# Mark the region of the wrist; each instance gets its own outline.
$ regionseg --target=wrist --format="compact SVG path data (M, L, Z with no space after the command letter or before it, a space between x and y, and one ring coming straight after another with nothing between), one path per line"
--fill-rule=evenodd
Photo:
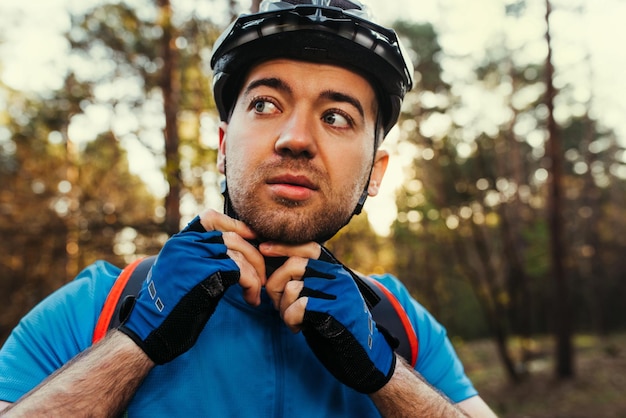
M401 357L396 355L396 366L390 380L376 392L369 395L383 416L413 417L418 416L462 417L466 416L461 410L442 394L433 387Z
M138 363L145 365L145 367L150 369L156 365L156 364L137 343L131 336L117 329L110 332L106 339L121 353L126 356L135 358Z

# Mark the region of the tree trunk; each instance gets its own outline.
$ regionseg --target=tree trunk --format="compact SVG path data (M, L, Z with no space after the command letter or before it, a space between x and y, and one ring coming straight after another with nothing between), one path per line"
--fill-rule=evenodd
M556 346L555 372L558 378L571 378L574 374L572 340L572 334L569 284L566 275L564 264L563 224L561 215L562 211L562 198L561 181L563 168L562 153L562 145L554 115L554 100L556 93L553 82L554 74L554 68L552 62L552 50L550 28L551 5L550 0L546 0L546 39L548 50L546 61L546 105L548 109L548 133L547 154L551 162L550 169L548 220L550 235L550 251L553 277L555 285L554 298Z
M165 206L166 212L164 226L166 232L171 236L180 230L180 200L182 188L182 183L180 169L179 141L177 117L179 101L179 84L176 78L176 73L178 54L175 44L176 36L172 20L172 8L169 0L158 0L160 19L160 25L163 31L161 42L163 66L159 84L162 91L164 105L165 123L164 133L165 141L165 176L170 189L165 199Z
M70 190L65 192L68 204L68 212L65 217L66 229L65 241L66 280L70 280L76 276L79 272L79 265L78 261L79 251L79 234L80 212L80 198L79 181L80 173L79 168L78 147L70 138L68 133L69 123L64 123L62 127L63 135L65 139L65 179L71 186ZM73 87L72 83L75 81L71 78L66 78L65 85L68 92Z

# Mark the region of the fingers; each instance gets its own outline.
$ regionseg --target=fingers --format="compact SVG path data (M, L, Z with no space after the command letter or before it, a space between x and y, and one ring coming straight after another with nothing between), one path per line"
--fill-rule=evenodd
M291 257L269 277L265 286L268 295L272 301L275 309L280 310L282 307L282 301L287 285L293 281L301 281L303 275L308 261L308 259L300 257Z
M228 249L227 254L237 265L240 270L240 275L239 284L243 290L243 297L246 302L257 307L261 302L261 290L266 281L264 257L251 244L235 233L231 232L224 232L222 236L225 244Z
M321 247L318 243L312 242L300 245L289 245L271 242L266 242L259 245L259 250L265 257L289 257L287 261L272 274L268 279L265 287L268 295L274 304L275 309L279 310L281 317L290 330L295 333L300 331L308 298L299 296L304 286L302 279L309 259L319 259L321 252Z
M289 257L287 261L273 273L266 283L266 290L276 309L280 309L280 303L285 287L290 281L297 280L301 280L309 259L317 259L321 253L321 248L319 244L314 242L298 245L290 245L272 242L265 242L260 244L259 250L265 257Z
M267 257L289 257L289 259L268 278L265 288L276 309L280 309L280 303L286 284L293 280L301 280L307 265L309 259L317 259L321 253L321 246L315 242L310 242L305 244L295 245L282 244L274 242L265 242L258 246L260 253Z
M201 222L204 228L209 231L233 232L246 239L253 239L256 237L254 233L247 225L240 221L232 218L222 213L220 213L212 209L209 209L200 215Z
M284 244L273 242L265 242L260 244L259 249L264 256L271 257L277 257L281 256L294 257L300 257L310 259L316 259L320 257L321 252L321 248L320 244L313 242L305 243L307 244L293 245Z
M263 255L245 239L253 239L256 237L254 233L247 225L240 221L211 209L200 215L202 225L208 232L213 230L222 232L222 237L227 248L227 255L236 263L240 270L240 276L239 285L242 287L244 300L251 305L258 306L261 302L261 288L266 283L265 265Z
M283 311L281 307L281 316L284 322L290 330L294 333L300 332L302 328L305 310L308 302L308 297L301 297L296 300L291 304Z

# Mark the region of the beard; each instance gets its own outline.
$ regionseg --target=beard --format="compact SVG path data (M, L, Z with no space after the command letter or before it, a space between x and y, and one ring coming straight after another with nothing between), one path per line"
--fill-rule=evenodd
M248 170L228 167L227 173L228 195L234 216L250 227L257 235L260 241L274 241L292 244L299 244L314 241L321 243L329 239L350 221L359 200L365 189L369 176L369 171L365 166L361 173L351 182L339 188L333 188L326 173L314 167L304 159L284 159L278 162L266 163L252 173ZM320 187L316 193L321 196L321 204L317 203L313 206L309 203L276 198L269 204L259 199L257 190L265 185L265 180L278 170L292 170L305 173Z

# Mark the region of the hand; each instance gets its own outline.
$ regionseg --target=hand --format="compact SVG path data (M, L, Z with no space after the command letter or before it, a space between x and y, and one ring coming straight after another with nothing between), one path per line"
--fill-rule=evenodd
M237 282L244 288L244 298L251 304L260 304L260 289L265 281L263 256L243 238L253 238L254 234L244 224L213 211L209 211L193 220L185 229L168 240L159 255L140 291L131 306L123 309L123 321L119 330L126 334L157 364L167 363L188 350L193 346L226 290Z
M395 355L384 333L379 331L353 278L353 273L334 258L326 249L314 243L293 247L265 243L260 246L261 252L267 256L281 255L291 257L268 280L266 289L286 324L295 332L301 330L309 346L320 361L338 380L362 393L373 393L383 387L392 377L395 367Z

